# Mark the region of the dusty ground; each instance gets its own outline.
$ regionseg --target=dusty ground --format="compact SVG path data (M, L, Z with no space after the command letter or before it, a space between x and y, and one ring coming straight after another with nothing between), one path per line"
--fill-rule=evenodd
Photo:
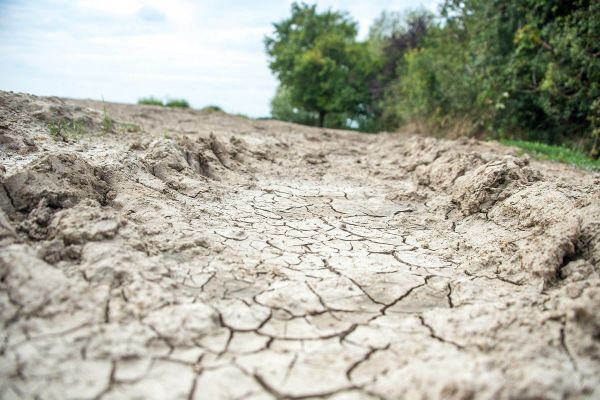
M600 177L562 165L530 161L497 144L468 141L446 141L400 134L365 135L240 118L218 113L126 105L106 104L106 114L116 122L111 132L102 132L103 103L44 98L0 92L0 319L0 398L83 399L260 399L283 398L377 399L600 398ZM56 130L58 120L76 120L78 129Z

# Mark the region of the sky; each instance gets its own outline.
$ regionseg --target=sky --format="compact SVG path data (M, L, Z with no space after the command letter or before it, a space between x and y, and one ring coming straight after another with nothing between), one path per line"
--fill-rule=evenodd
M273 31L272 24L289 16L292 0L167 0L0 0L0 90L75 98L88 98L134 104L141 97L186 98L194 108L217 104L227 111L257 117L269 115L269 104L278 83L269 70L262 38ZM318 10L346 10L359 24L359 37L364 38L372 21L384 10L405 11L420 8L435 10L440 0L328 0L316 2Z

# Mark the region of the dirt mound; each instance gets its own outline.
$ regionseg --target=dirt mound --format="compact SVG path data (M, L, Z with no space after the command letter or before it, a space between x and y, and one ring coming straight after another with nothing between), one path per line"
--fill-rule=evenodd
M456 179L453 183L457 186L454 192L453 201L458 204L464 215L470 215L477 212L487 212L496 203L507 198L513 193L524 187L529 183L539 180L539 173L524 166L527 164L522 160L511 158L488 162Z
M235 117L220 113L58 99L0 92L0 318L1 398L245 398L268 399L321 398L342 399L425 398L438 399L596 398L600 389L600 275L600 176L564 166L529 160L500 145L469 140L448 141L403 134L366 135ZM104 129L103 118L112 120L112 129Z
M62 209L71 207L82 199L87 198L95 200L101 203L106 201L105 197L109 189L106 183L102 178L102 171L94 168L87 162L77 155L69 153L46 155L27 166L24 170L9 175L4 178L2 184L13 208L18 211L30 211L43 200L49 207ZM10 208L6 210L10 212Z

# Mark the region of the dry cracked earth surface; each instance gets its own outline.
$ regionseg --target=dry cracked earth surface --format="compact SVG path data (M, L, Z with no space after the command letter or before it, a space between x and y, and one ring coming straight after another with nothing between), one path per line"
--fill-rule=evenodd
M470 140L450 141L405 134L370 135L305 127L273 121L258 121L214 112L67 100L0 92L0 385L0 398L81 399L517 399L600 398L600 176L567 166L530 160L501 145ZM102 124L106 116L113 120L112 128Z

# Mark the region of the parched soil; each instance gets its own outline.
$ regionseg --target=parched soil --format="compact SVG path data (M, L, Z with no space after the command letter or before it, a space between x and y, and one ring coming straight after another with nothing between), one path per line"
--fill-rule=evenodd
M600 176L564 165L531 161L496 143L468 140L450 141L406 134L370 135L305 127L273 121L258 121L214 112L67 100L0 92L0 398L81 399L506 399L576 399L600 397Z

